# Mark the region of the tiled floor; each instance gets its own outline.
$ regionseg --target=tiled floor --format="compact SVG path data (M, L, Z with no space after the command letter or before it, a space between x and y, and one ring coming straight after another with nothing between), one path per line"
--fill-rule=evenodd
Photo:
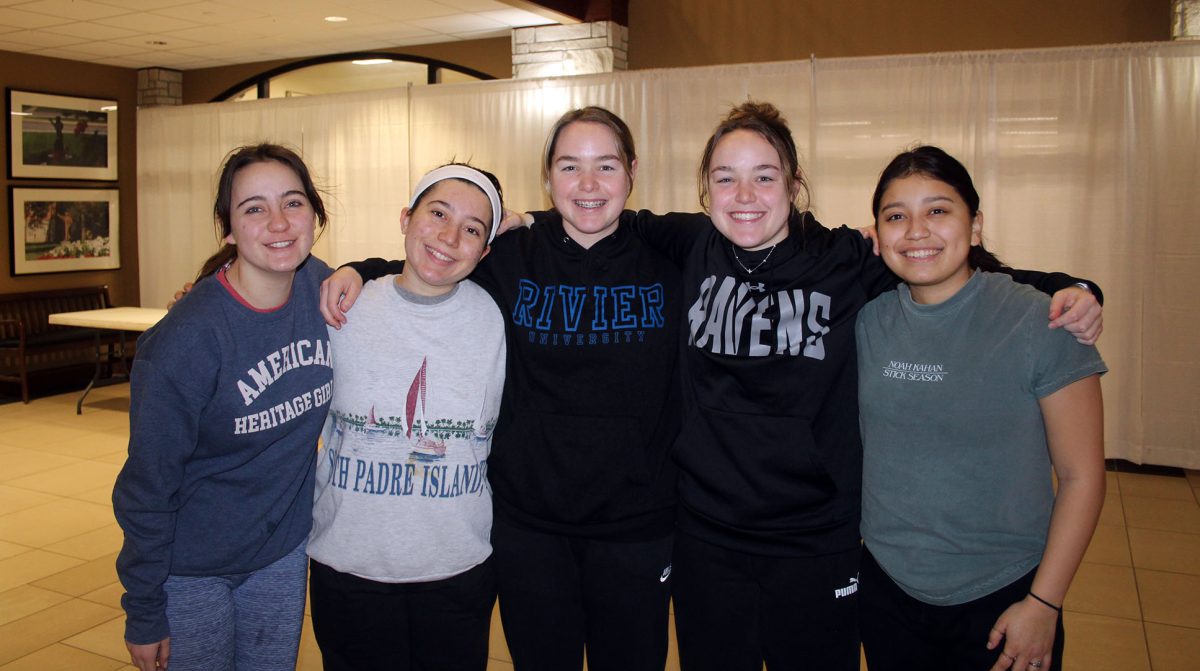
M109 507L110 488L124 458L128 416L128 387L119 384L93 391L81 417L74 414L75 393L45 398L26 405L12 402L0 408L0 671L107 671L130 668L122 642L123 620L113 562L122 538ZM1194 671L1200 668L1200 474L1192 471L1186 478L1109 472L1107 499L1099 528L1066 602L1067 671ZM497 623L494 619L490 670L512 669ZM319 670L319 653L306 625L298 669ZM668 668L678 669L673 647Z

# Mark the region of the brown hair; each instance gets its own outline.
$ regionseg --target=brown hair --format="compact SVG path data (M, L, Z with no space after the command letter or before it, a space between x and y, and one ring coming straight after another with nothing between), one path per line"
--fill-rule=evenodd
M232 231L232 190L235 177L238 171L252 164L273 161L279 162L292 170L298 177L316 217L322 231L326 225L328 218L321 196L312 179L309 170L299 155L289 148L277 144L262 143L235 148L226 156L218 179L216 196L213 211L218 240L223 241ZM197 280L210 275L237 257L236 245L222 242L222 247L205 261L197 276Z
M703 209L707 212L711 202L708 184L709 165L716 145L725 135L737 130L747 130L757 133L775 149L780 159L782 172L793 179L787 179L787 188L794 205L800 209L806 209L810 198L807 181L800 166L796 147L786 120L773 104L765 102L748 101L735 107L721 120L706 143L699 166L698 179L700 202Z
M601 124L613 131L617 139L618 156L625 168L630 191L633 184L632 164L637 158L633 136L627 124L613 112L599 106L589 106L568 111L556 121L547 138L543 152L542 177L544 187L549 191L550 175L556 144L562 129L575 122L588 122Z

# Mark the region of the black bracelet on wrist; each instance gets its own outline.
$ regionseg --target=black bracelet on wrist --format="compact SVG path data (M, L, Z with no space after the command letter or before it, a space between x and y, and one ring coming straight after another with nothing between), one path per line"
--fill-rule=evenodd
M1030 591L1028 594L1029 596L1060 614L1062 613L1062 606L1057 606L1050 602L1042 598Z

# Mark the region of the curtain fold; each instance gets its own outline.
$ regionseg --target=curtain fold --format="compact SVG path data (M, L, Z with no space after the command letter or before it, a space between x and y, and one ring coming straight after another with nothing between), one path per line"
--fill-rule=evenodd
M1101 282L1107 298L1101 350L1112 371L1104 379L1107 454L1132 461L1200 468L1200 366L1195 355L1198 307L1200 175L1200 43L1157 43L1103 47L835 59L644 71L539 80L510 80L235 103L144 109L138 111L139 255L142 304L162 305L216 247L211 223L215 172L224 153L236 145L266 140L299 147L321 185L326 187L332 222L314 252L333 265L367 256L403 256L398 220L412 184L427 170L451 160L467 161L498 174L513 209L547 208L540 177L541 154L547 129L566 109L591 104L606 106L629 122L639 148L639 171L630 207L658 210L697 210L697 161L711 129L729 106L750 98L774 102L789 120L811 185L812 209L827 226L870 224L870 196L880 170L895 153L916 142L938 144L967 164L981 193L985 241L1004 261L1018 267L1065 271Z

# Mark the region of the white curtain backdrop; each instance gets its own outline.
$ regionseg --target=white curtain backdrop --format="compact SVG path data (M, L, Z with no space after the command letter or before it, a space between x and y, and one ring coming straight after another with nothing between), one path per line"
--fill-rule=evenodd
M1200 45L1196 43L1157 43L1094 48L988 52L825 60L645 71L557 79L483 82L309 97L138 110L139 256L142 305L162 305L216 247L211 225L215 172L223 155L235 145L267 140L299 147L328 197L332 221L314 252L333 265L368 256L403 256L397 221L411 186L424 171L450 160L467 160L500 176L508 204L517 210L546 207L540 181L540 155L547 129L569 108L592 104L606 106L622 116L635 132L641 165L630 207L663 210L697 210L696 171L700 151L714 124L731 105L749 98L775 102L789 119L812 187L812 209L826 225L864 226L870 222L869 199L879 172L894 153L915 142L937 143L969 166L981 194L987 243L1005 260L1016 267L1061 270L1098 281L1106 293L1105 331L1100 348L1112 371L1104 379L1107 455L1136 461L1200 469L1200 365L1195 354L1200 316L1200 187Z

